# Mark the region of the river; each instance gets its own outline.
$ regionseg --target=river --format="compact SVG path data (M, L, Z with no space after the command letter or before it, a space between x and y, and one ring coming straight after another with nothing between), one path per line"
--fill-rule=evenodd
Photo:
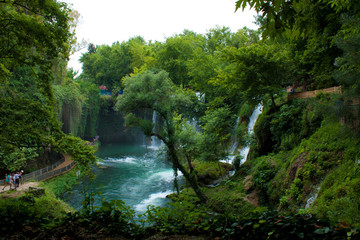
M94 167L93 172L97 178L91 182L87 182L74 186L72 190L62 195L62 199L75 209L79 209L82 207L81 203L84 197L84 190L96 192L102 192L96 198L95 205L99 206L103 197L106 200L116 200L120 199L133 209L138 213L142 213L146 211L148 205L163 206L169 201L166 196L174 191L173 185L174 175L171 164L166 161L164 152L157 149L144 146L134 145L126 145L108 144L100 147L97 156L103 160L99 162L97 167Z

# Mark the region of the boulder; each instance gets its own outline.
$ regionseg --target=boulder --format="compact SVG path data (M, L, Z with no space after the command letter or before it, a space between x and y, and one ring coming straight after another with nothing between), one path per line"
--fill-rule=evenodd
M35 197L40 197L44 195L45 195L45 190L44 188L36 187L29 187L29 193L33 195Z

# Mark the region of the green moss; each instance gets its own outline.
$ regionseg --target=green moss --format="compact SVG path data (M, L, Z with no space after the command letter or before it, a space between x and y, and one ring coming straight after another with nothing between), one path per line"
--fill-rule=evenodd
M269 201L275 203L277 200L281 210L285 211L289 210L295 212L304 207L308 198L316 191L316 187L321 183L321 189L313 207L307 210L321 218L329 219L333 225L344 221L353 226L359 227L360 217L359 209L360 197L358 189L360 189L360 170L357 162L360 155L360 145L359 140L347 127L343 126L336 122L324 122L322 126L308 139L304 139L299 146L288 152L292 154L286 157L286 162L279 160L279 166L276 170L276 174L273 178L271 184L265 184L270 179L266 178L269 168L269 160L265 162L266 157L256 159L252 168L255 185L262 191L262 196L266 192L269 196Z
M195 170L198 177L198 181L203 184L207 185L212 183L214 181L225 177L228 173L228 171L232 169L233 167L232 165L224 163L216 162L195 161L194 160L193 165L193 166Z
M55 218L59 218L64 217L65 213L72 212L75 210L62 201L56 198L46 195L47 196L42 196L38 198L35 198L35 204L36 212L41 215L45 217L46 216L51 216Z
M231 184L230 181L227 185L221 186L215 189L207 191L207 195L209 198L209 204L210 208L214 209L218 212L225 214L233 214L239 216L247 214L250 211L256 208L256 206L247 201L243 200L246 195L242 185L238 183Z
M253 111L253 107L250 105L246 103L244 103L241 107L239 112L239 116L240 118L244 118L249 119Z
M319 217L329 219L333 225L341 222L345 222L354 226L360 229L360 191L359 193L360 185L360 167L358 163L353 161L349 161L330 172L326 177L322 183L319 195L314 204L313 213L316 213Z

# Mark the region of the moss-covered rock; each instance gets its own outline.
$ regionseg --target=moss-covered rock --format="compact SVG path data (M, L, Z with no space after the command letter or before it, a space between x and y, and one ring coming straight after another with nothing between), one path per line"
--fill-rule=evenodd
M228 177L229 171L235 170L232 164L230 164L222 162L211 162L195 161L193 164L196 174L198 178L198 182L202 185L207 185L214 184L215 181L224 179Z

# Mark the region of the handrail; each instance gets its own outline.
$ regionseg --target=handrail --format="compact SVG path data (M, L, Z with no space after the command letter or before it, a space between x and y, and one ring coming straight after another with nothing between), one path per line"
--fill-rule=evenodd
M33 172L32 172L22 175L23 181L24 182L32 180L36 180L38 176L42 176L41 175L46 173L54 169L65 161L65 160L64 156L61 160L50 166L37 170Z
M63 159L50 166L43 168L33 172L22 175L23 181L23 182L32 181L43 181L59 175L73 168L75 164L75 162L72 162L68 165L56 170L52 171L54 169L58 166L64 162L65 162L65 158L63 158ZM0 180L0 181L4 181L4 179Z
M310 98L315 97L320 93L335 93L340 94L342 93L342 89L341 86L336 86L338 87L334 87L323 89L311 91L300 92L296 92L288 95L288 100L291 100L295 98Z
M62 174L70 170L75 166L75 162L71 162L70 164L62 168L52 171L46 173L35 177L36 178L32 180L39 181L43 181L54 177Z

